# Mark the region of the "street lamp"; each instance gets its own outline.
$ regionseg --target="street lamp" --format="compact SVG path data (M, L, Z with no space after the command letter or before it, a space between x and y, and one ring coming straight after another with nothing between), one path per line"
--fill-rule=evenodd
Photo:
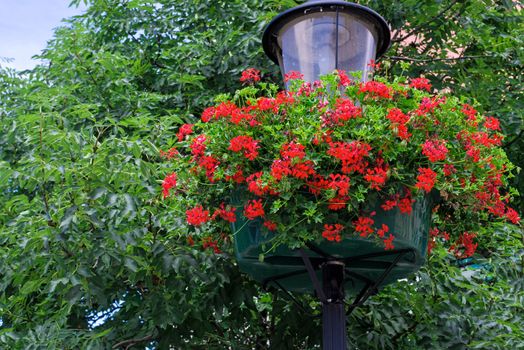
M318 79L320 75L331 73L336 69L351 72L362 71L361 81L365 81L369 76L369 62L379 57L388 49L390 42L390 33L388 25L382 17L371 9L357 4L339 1L310 0L303 4L281 13L271 21L264 32L262 42L265 53L280 66L283 76L292 71L301 72L305 81L312 82ZM341 350L346 349L347 338L344 286L346 278L345 273L346 267L344 262L330 259L319 266L322 274L322 286L310 260L301 248L300 253L317 295L322 302L323 350ZM384 271L375 283L368 282L348 311L360 304L369 296L391 271L403 255L402 252Z
M297 71L303 74L305 81L313 82L321 75L330 73L337 69L349 72L361 71L363 82L367 79L370 68L368 63L380 56L388 49L390 42L390 30L384 19L378 14L369 8L356 4L343 1L333 1L311 0L299 6L290 9L276 16L269 24L264 33L262 41L264 50L268 57L279 65L283 75L292 71Z

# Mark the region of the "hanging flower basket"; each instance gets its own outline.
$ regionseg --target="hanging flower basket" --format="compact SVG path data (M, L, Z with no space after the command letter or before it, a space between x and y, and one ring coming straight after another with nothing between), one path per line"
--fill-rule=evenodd
M287 76L289 91L278 91L276 86L259 82L258 71L251 69L244 72L241 79L247 86L233 95L218 96L215 106L204 110L199 123L182 125L178 131L175 146L162 154L173 161L168 166L175 169L163 181L163 195L174 214L179 213L186 219L175 230L189 242L218 252L231 251L233 244L240 268L260 281L266 282L275 276L293 272L301 262L297 249L304 248L313 261L319 257L343 259L357 276L347 283L365 283L394 260L397 264L384 284L415 271L424 263L426 252L439 243L448 244L450 251L461 259L472 255L483 235L489 235L489 228L495 221L504 220L517 224L520 219L510 205L515 190L505 190L513 166L500 146L503 139L497 118L481 116L472 106L455 97L430 94L431 87L426 79L395 78L390 82L380 78L364 83L354 82L343 72L335 72L312 84L303 82L298 72ZM307 277L293 276L279 280L293 290L302 291L310 290L306 283ZM405 252L399 259L397 252Z
M348 273L345 290L357 292L361 290L367 282L376 281L397 257L399 253L404 252L401 259L396 262L394 267L381 284L385 285L405 277L419 269L425 263L432 209L438 200L435 193L417 199L412 205L411 215L404 214L397 208L387 211L382 208L377 198L368 198L366 210L374 214L372 227L375 231L385 227L395 233L395 246L386 251L382 243L357 234L344 236L339 242L326 240L310 243L305 250L308 257L315 263L320 264L328 260L334 259L348 262ZM235 255L240 269L266 286L276 284L290 291L305 293L313 292L313 287L304 267L304 263L299 251L284 245L273 248L273 244L279 233L265 230L261 220L250 220L239 214L236 221L231 224L234 240Z

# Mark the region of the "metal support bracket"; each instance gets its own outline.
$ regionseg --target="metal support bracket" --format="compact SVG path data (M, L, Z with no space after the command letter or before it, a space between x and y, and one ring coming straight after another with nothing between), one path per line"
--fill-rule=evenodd
M289 277L305 274L309 275L316 294L322 304L323 342L323 350L345 350L347 341L346 320L353 310L362 305L371 296L377 293L379 287L399 262L409 254L415 254L415 249L402 249L391 251L386 251L345 258L339 258L329 255L313 244L306 244L307 248L316 256L310 257L303 248L298 251L305 268L296 271L274 276L263 281L263 288L266 289L271 283L283 291L306 313L312 316L289 291L285 289L279 281ZM351 265L356 262L361 262L369 259L391 255L396 255L392 262L384 262L384 271L375 281L351 270ZM345 312L345 301L344 286L350 279L357 279L364 282L364 286ZM322 274L322 285L317 276L318 269Z

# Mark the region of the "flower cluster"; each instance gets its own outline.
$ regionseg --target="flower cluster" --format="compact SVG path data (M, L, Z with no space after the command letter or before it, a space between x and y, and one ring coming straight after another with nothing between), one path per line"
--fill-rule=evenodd
M253 83L260 81L260 71L256 69L252 68L250 68L243 71L240 80L241 82L246 84Z
M325 240L336 243L350 236L380 242L385 249L393 249L402 238L397 229L381 221L379 217L392 214L410 217L426 198L437 195L440 199L432 214L436 225L431 231L428 250L448 241L450 251L458 257L471 256L491 224L504 221L519 224L520 216L511 206L513 191L506 188L513 168L500 145L503 139L499 120L494 117L484 117L473 107L452 96L430 94L431 86L426 78L395 78L392 83L380 78L364 83L350 80L341 70L312 83L304 82L299 72L289 72L285 78L289 91L276 92L276 87L259 83L260 72L250 68L242 74L241 81L248 86L237 92L230 101L221 96L215 105L204 110L199 122L181 125L176 135L176 144L161 155L172 160L166 164L166 176L162 183L163 198L176 212L185 213L186 233L193 244L198 239L203 246L218 252L224 249L224 233L238 222L255 221L265 233L274 232L274 243L298 246L308 241Z

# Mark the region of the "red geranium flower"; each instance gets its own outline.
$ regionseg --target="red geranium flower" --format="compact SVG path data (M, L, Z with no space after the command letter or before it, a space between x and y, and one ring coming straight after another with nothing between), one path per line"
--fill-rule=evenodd
M270 231L275 231L277 228L277 224L274 222L266 220L263 225Z
M243 151L245 157L250 160L254 160L258 155L258 141L254 140L251 136L237 136L230 140L230 144L228 149L234 152L239 152Z
M388 86L383 83L378 82L374 81L369 81L362 84L359 89L359 93L366 93L368 97L375 98L379 98L392 99L392 91Z
M247 219L252 220L253 220L258 217L263 217L265 214L262 203L262 199L257 199L259 200L249 200L244 209L244 215Z
M187 210L186 213L186 219L188 223L189 224L195 226L199 226L209 221L210 219L209 212L208 210L204 210L202 206L198 205L192 209Z
M256 69L252 68L248 68L242 72L240 80L243 83L252 83L260 81L260 71Z
M193 124L184 124L179 128L179 132L177 133L177 137L179 142L183 141L187 135L191 134L193 131Z
M340 242L341 240L340 232L343 230L344 226L340 224L336 224L332 225L324 224L324 230L322 233L322 237L323 237L329 241L333 241Z
M163 197L166 198L170 193L170 189L177 186L177 176L175 173L169 174L171 175L166 176L162 183L163 193Z
M373 223L374 225L374 220L370 217L358 217L357 221L353 221L353 225L355 226L355 231L359 232L361 237L366 237L374 232L374 230L372 227Z
M446 146L446 142L443 140L427 140L422 146L422 153L427 156L430 162L433 162L445 160L448 152L448 150Z
M393 250L394 248L393 241L395 237L391 234L390 234L388 238L383 241L385 245L385 250Z
M286 83L291 80L303 79L303 74L297 71L289 71L289 72L285 74L284 78L284 82L286 82Z
M500 125L500 120L494 117L486 117L486 119L484 125L487 129L488 129L496 131L501 130Z
M415 187L419 188L417 189L422 189L428 193L432 190L436 181L437 173L436 173L432 170L428 168L419 168L418 171L419 171L419 175L417 177L418 182L416 183Z
M431 84L430 84L428 79L420 77L421 78L415 78L411 79L410 86L410 87L421 90L431 91Z

